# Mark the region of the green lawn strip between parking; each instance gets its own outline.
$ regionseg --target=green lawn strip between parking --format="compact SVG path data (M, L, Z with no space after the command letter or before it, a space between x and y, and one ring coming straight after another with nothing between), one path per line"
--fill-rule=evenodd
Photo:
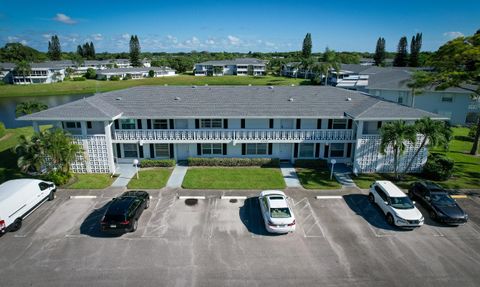
M324 169L302 168L296 168L297 175L303 187L307 189L337 189L341 188L341 184L334 178L330 181L330 171Z
M473 143L472 139L468 138L468 128L453 128L454 137L450 143L449 150L446 152L440 149L433 149L429 152L436 152L444 154L455 161L455 165L453 174L451 178L445 181L436 181L437 183L445 188L452 189L480 189L480 156L473 156L469 154L470 149ZM365 189L369 187L372 182L376 180L394 180L392 174L360 174L358 177L352 176L352 178L358 187ZM395 183L402 188L408 188L415 180L424 180L420 174L409 174L404 177L404 179Z
M281 189L285 188L285 183L279 168L241 168L223 167L217 168L203 167L201 168L189 168L182 184L183 188L190 189L256 189L260 190L265 189Z
M63 188L74 189L103 189L109 187L116 178L112 178L110 174L91 173L93 174L75 174L74 176L73 183L63 186Z
M141 169L139 172L139 180L134 176L127 185L128 189L159 189L165 187L166 184L172 172L172 168L156 168L152 169Z
M27 96L46 96L57 95L80 94L90 94L98 92L103 92L144 85L178 85L235 85L290 85L309 84L310 81L303 79L281 77L279 76L265 76L261 77L245 76L232 76L210 77L187 75L180 75L176 76L115 81L100 81L96 80L76 81L66 81L57 83L32 85L0 85L0 97Z

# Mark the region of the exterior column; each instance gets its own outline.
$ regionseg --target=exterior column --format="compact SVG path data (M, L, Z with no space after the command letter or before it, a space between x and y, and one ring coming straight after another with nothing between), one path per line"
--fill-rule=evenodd
M87 126L85 121L81 121L80 123L81 127L81 132L82 136L86 136L87 134Z
M108 162L110 173L114 174L116 169L115 166L113 150L112 139L111 127L113 122L108 121L104 121L104 127L106 144L107 148Z
M358 157L357 152L360 148L360 138L362 137L363 133L363 126L364 122L362 121L358 121L357 124L356 138L355 149L353 152L353 172L354 174L358 174L359 168L358 161Z
M39 126L37 121L33 121L32 124L34 132L36 133L40 132Z

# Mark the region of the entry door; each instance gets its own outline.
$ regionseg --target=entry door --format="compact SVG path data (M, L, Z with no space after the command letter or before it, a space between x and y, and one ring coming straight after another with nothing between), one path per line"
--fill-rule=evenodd
M291 159L292 151L292 144L279 144L279 155L278 155L281 160L289 160Z
M293 119L281 119L280 123L281 129L293 129Z
M176 147L177 156L177 160L187 160L189 156L189 144L177 144Z

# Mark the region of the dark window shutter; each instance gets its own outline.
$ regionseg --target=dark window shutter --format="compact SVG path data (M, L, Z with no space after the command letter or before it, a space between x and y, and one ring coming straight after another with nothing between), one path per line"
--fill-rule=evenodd
M241 128L244 129L245 129L245 119L241 119Z
M351 119L348 120L347 129L352 129L353 120Z
M320 154L320 145L321 144L317 143L315 145L315 158L318 158Z
M294 158L297 158L298 157L298 153L299 145L300 144L296 143L294 145Z
M317 119L317 129L321 129L322 121L321 119Z
M152 123L151 119L147 119L147 129L152 129Z
M65 123L63 122L61 122L62 126L62 129L65 129Z
M195 119L195 128L198 129L200 128L200 120L199 119Z
M174 156L174 144L169 144L169 150L170 158L174 158L175 154Z
M114 123L115 129L119 129L119 120L115 120Z
M175 127L174 123L174 119L169 119L169 127L170 129L174 129Z
M377 127L379 130L382 126L382 121L378 121L377 126Z
M324 158L328 158L329 152L329 146L327 145L325 145L324 154Z
M228 119L223 119L223 125L224 129L228 129Z
M139 146L139 156L140 158L144 158L144 151L143 146Z
M154 144L150 144L149 147L150 145L150 158L154 158L155 157Z
M329 119L328 124L328 129L332 129L333 127L333 119Z
M242 144L242 155L246 155L246 144Z
M197 155L200 156L201 155L201 151L202 149L201 144L198 143L197 146Z
M121 149L120 144L116 144L117 156L117 158L121 158Z
M87 127L88 129L92 129L92 122L91 121L87 121Z
M222 148L223 152L223 155L227 155L227 144L223 144Z
M141 119L137 119L137 129L142 129L142 120Z
M347 146L347 156L348 158L351 157L352 143L348 143Z
M269 128L272 129L274 128L274 119L269 119Z
M268 154L271 155L272 155L272 150L273 146L272 143L268 143Z
M301 119L297 119L296 122L296 129L301 129Z

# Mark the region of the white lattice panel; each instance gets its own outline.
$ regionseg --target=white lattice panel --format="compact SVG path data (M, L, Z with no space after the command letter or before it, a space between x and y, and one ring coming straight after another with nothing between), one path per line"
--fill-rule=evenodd
M84 151L83 156L81 154L77 155L77 159L71 166L73 172L80 173L110 173L111 171L109 165L107 143L105 136L101 135L94 135L90 136L73 136L74 142L82 146Z

